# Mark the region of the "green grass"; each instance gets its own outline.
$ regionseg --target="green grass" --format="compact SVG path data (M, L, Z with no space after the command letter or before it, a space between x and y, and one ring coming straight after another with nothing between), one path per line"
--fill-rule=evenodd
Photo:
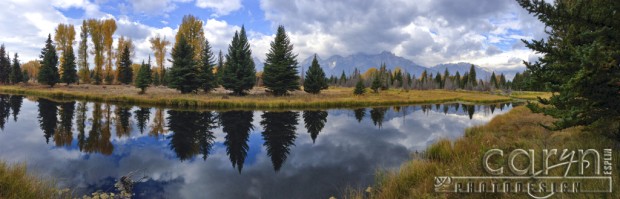
M432 103L460 102L465 103L490 103L509 102L514 100L514 98L482 92L435 90L428 90L422 91L418 90L404 91L394 89L377 93L370 93L360 96L353 95L352 88L331 88L317 95L308 94L299 90L290 95L281 97L275 97L263 92L257 92L244 96L230 96L223 91L209 94L181 94L173 90L161 87L149 89L145 95L138 95L138 89L128 86L114 85L110 86L82 85L68 87L60 84L51 89L45 86L29 85L19 85L17 86L0 86L0 93L18 94L62 100L72 99L113 103L142 104L142 105L189 108L201 107L206 108L229 109L277 109L285 108L289 109L304 108L345 108L379 106L387 106Z
M514 98L520 99L533 100L537 100L539 96L540 97L544 99L548 99L551 97L552 93L550 92L545 92L527 91L513 91L510 96Z
M589 128L578 127L559 131L549 131L538 124L549 124L554 120L550 117L532 113L525 107L516 107L506 114L495 117L486 125L473 127L466 130L465 136L452 142L443 140L429 146L423 158L416 158L404 164L396 171L378 171L376 184L369 189L359 190L349 190L348 198L379 198L383 199L400 198L530 198L525 194L470 194L438 193L434 192L434 176L488 176L481 166L481 159L487 150L497 148L509 152L518 148L535 150L537 155L541 154L541 149L567 149L571 150L584 149L597 149L602 153L603 148L614 148L617 142L605 135L594 132ZM552 198L569 198L573 199L586 198L620 198L620 193L616 192L609 194L563 194L557 193ZM613 153L613 190L620 190L619 175L614 172L619 172L620 156L616 149ZM563 169L552 170L551 175L562 175ZM575 166L568 175L577 175ZM522 160L517 159L517 164L527 164ZM549 166L559 162L552 161Z

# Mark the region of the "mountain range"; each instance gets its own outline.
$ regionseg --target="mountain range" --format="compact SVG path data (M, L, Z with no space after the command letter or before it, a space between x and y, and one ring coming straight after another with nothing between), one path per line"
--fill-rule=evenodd
M429 67L422 66L408 59L396 55L390 52L385 51L378 54L372 54L358 53L344 57L339 55L335 55L325 59L317 56L317 60L325 72L327 76L339 76L343 71L348 75L352 73L356 68L362 73L373 67L378 68L381 64L385 63L388 69L393 70L398 67L409 73L418 77L421 75L424 70L434 74L439 73L443 74L447 68L451 75L453 75L458 71L462 75L470 70L471 63L459 62L461 63L447 63ZM486 79L490 77L493 71L494 70L476 65L474 65L478 79ZM314 56L311 56L299 62L299 71L307 71L311 63ZM512 79L515 73L523 71L521 70L510 70L508 71L495 71L497 74L504 73L507 79ZM254 60L257 71L262 71L264 67L263 63L260 59L255 57Z

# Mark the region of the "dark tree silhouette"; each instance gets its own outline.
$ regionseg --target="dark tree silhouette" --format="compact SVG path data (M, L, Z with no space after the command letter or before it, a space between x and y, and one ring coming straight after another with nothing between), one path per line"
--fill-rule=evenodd
M220 123L222 126L223 132L226 133L224 145L227 147L227 154L232 164L233 168L236 167L240 173L243 167L243 165L249 149L248 142L250 132L255 127L252 125L253 119L253 111L230 111L226 112L220 112Z
M356 118L358 122L361 122L363 118L364 118L366 114L366 109L364 108L360 108L362 109L356 109L352 110L354 111L355 118Z
M11 108L14 121L16 122L23 102L23 96L17 95L12 95L9 100L10 106Z
M150 117L150 108L146 108L140 107L138 109L134 111L135 119L137 123L137 127L139 128L141 134L142 133L143 133L146 128L146 126Z
M382 125L385 115L387 111L387 108L372 108L370 111L370 115L373 122L376 127L377 125L380 129L382 126Z
M306 129L307 129L310 134L313 141L314 144L315 142L317 137L324 127L327 120L328 112L326 111L304 111L303 114L304 121Z
M263 145L267 148L267 153L271 158L273 165L275 171L279 171L282 165L290 152L290 147L294 146L294 142L296 138L295 132L299 114L297 112L287 111L285 112L267 112L263 113L262 118L263 119L260 123L265 130L262 134L264 141Z
M43 130L44 136L46 140L46 143L49 143L49 138L53 136L56 131L58 121L57 116L58 106L57 108L58 103L42 98L38 100L39 115L38 117L41 129Z
M213 134L212 129L216 128L216 118L212 112L178 111L168 110L168 128L174 133L167 138L170 139L170 147L181 161L187 160L192 158L198 154L202 154L205 161L208 156L210 150L211 150L215 137Z
M130 111L132 107L127 107L117 106L115 110L116 120L115 125L116 123L116 133L117 137L129 136L131 132L130 119L132 115Z
M72 131L74 114L75 108L75 100L70 102L60 103L60 119L57 131L54 135L54 139L56 146L71 146L73 139L73 135Z
M0 95L0 129L2 129L3 130L6 123L9 117L10 113L10 107L9 98L11 98L7 95Z

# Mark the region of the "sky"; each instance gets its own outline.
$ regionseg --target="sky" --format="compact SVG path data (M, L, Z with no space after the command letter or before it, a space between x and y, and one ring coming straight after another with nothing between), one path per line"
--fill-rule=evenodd
M299 62L316 53L319 57L326 58L335 55L347 56L358 53L377 54L386 50L428 67L443 63L468 62L492 69L505 70L523 68L522 60L531 61L540 56L525 47L521 40L541 39L545 37L544 25L517 4L515 0L343 0L336 1L321 0L2 0L3 9L0 13L0 41L12 55L17 52L22 63L38 58L48 34L52 34L59 23L76 24L76 51L79 38L79 28L83 19L116 19L118 28L114 37L124 36L131 38L136 46L136 55L132 61L139 62L151 54L149 38L159 35L173 41L183 16L190 14L198 17L204 24L205 36L216 51L221 50L225 53L235 31L245 26L249 38L253 56L263 60L278 26L283 25L291 39Z

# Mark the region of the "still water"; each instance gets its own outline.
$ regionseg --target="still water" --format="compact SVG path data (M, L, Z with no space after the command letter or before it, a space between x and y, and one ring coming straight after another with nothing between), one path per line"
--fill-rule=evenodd
M361 188L372 185L377 169L394 169L410 158L412 153L421 152L429 145L442 138L455 139L462 136L465 128L482 124L512 108L512 104L478 105L449 104L375 108L296 111L201 111L179 110L76 101L56 102L41 98L0 95L0 160L11 163L26 163L30 172L42 176L57 179L61 187L69 187L81 195L99 190L112 192L116 179L133 172L135 178L145 177L143 181L135 186L136 198L326 198L343 195L348 187Z

